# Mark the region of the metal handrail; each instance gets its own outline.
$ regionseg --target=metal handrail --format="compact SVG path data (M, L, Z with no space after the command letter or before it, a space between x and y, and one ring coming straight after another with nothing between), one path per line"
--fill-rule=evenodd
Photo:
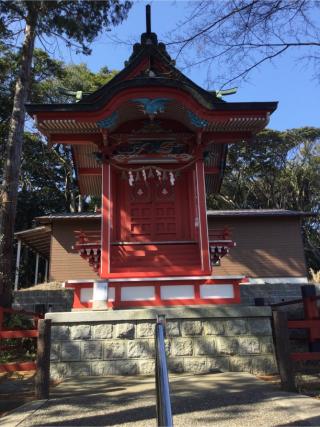
M167 363L164 338L165 338L165 316L158 316L157 319L155 334L155 351L156 355L155 368L156 390L157 408L157 416L158 426L172 427L173 425L169 384Z

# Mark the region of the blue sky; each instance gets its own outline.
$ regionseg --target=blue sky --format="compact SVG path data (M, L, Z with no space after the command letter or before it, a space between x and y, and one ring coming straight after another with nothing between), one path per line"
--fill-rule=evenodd
M289 51L286 55L276 59L272 64L266 63L251 73L249 81L239 85L238 94L226 97L226 101L279 101L279 107L271 118L269 128L281 130L306 126L320 127L320 82L314 79L314 69L297 60L297 53ZM139 42L140 34L145 31L145 1L135 1L127 20L122 24L106 34L101 35L92 45L92 55L88 57L71 53L63 49L60 58L67 62L77 63L86 62L93 71L99 70L102 66L106 66L110 69L122 69L125 61L131 54L131 46L124 43L120 44L112 42L110 38L117 38L126 42ZM187 8L188 4L184 1L151 1L152 9L152 30L157 33L160 40L165 40L167 35L188 12ZM186 72L187 76L201 86L206 87L206 70L202 68Z

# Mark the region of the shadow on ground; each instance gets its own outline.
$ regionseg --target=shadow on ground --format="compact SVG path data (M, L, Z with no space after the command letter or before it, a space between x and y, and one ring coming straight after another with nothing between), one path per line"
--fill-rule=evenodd
M296 394L282 392L277 386L260 381L251 375L240 373L171 376L172 403L175 427L198 426L240 427L256 425L263 426L297 426L320 425L320 401ZM153 377L91 377L65 381L53 390L51 400L46 403L29 418L20 423L18 427L55 426L136 426L143 427L156 425L156 416L154 382Z
M27 402L34 400L34 378L35 372L27 372L2 374L0 378L0 416L4 415L8 412L18 407Z

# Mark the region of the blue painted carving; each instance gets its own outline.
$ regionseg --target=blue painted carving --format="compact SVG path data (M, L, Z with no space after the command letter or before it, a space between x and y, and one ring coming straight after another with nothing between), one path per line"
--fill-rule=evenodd
M136 99L132 99L131 101L135 103L139 103L143 108L144 113L150 115L148 116L153 116L159 113L163 113L165 111L165 107L167 103L171 101L171 99L165 98L158 98L154 99L146 98L138 98Z
M201 128L203 128L208 125L208 121L199 117L194 113L192 111L188 111L188 116L191 123L193 125L196 127Z
M103 128L109 129L110 128L115 124L118 119L118 114L117 112L113 112L111 115L97 122L98 127Z
M189 149L188 144L182 143L178 143L175 141L150 141L145 141L131 143L126 143L121 145L117 147L113 153L113 155L123 154L124 155L144 155L159 154L164 155L179 154L188 153Z

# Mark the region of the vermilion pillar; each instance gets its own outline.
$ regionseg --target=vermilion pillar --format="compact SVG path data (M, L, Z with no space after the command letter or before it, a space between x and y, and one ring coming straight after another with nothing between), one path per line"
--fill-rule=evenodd
M196 190L197 208L199 220L199 244L201 252L201 257L202 269L205 274L211 274L211 268L209 250L208 226L207 221L206 193L205 185L204 162L202 159L196 161L195 169L196 183Z
M107 278L110 273L110 252L111 248L110 244L111 236L112 214L111 183L111 167L109 161L103 162L102 171L102 212L101 235L101 275L100 273L101 278Z

